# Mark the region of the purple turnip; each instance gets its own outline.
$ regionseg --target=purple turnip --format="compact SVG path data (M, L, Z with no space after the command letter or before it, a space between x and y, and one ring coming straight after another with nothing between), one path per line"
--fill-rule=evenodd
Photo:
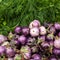
M7 48L6 49L6 53L7 57L9 57L10 58L15 56L15 52L14 49L13 49L9 47Z
M42 42L41 45L43 48L48 48L50 46L48 42Z
M56 55L60 55L60 49L54 48L53 51L54 54Z
M42 51L47 54L48 53L48 54L51 53L52 53L52 47L50 47L49 43L45 41L46 42L42 42L41 45L41 46L40 50ZM41 48L42 48L43 49L41 49ZM45 52L44 52L44 51L45 51ZM47 52L46 52L46 51L47 51Z
M56 39L55 39L54 43L54 47L57 48L59 48L60 50L60 38Z
M22 30L23 35L28 35L29 33L29 28L27 27L23 27Z
M31 28L30 31L30 35L33 37L39 36L39 28L35 27L33 28Z
M57 58L56 57L52 57L48 60L57 60Z
M5 54L6 48L4 46L0 46L0 56L1 56Z
M31 51L30 47L26 45L27 46L22 46L20 50L22 52L25 59L30 59L31 55Z
M18 39L19 42L24 45L27 41L26 37L23 35L21 35Z
M29 28L38 27L40 26L40 22L37 20L35 20L31 22L29 26Z
M32 54L33 53L34 53L38 52L38 48L35 46L31 47Z
M3 36L5 35L0 35L0 44L7 40L7 37Z
M39 27L40 31L40 35L45 35L46 33L46 28L44 26L40 26L42 27Z
M60 36L60 31L58 34L59 38Z
M21 32L21 28L22 27L18 26L15 28L15 33L19 34Z
M8 58L8 60L14 60L14 58Z
M46 36L46 40L49 41L53 41L54 37L54 35L53 34L49 34Z
M45 36L39 36L38 39L37 45L38 44L45 41Z
M33 54L32 57L34 60L41 60L41 56L38 54Z
M36 45L36 39L31 37L30 36L27 40L27 45L31 46Z
M55 27L53 25L51 28L50 26L49 32L55 34L56 32Z
M56 30L60 30L60 24L59 23L55 23L54 26Z

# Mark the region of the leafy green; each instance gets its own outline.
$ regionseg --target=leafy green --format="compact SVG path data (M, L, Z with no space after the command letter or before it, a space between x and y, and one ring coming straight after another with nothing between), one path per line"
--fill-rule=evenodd
M56 22L60 22L60 0L0 0L0 33L3 34L7 34L8 32L13 30L17 25L24 26L28 26L29 24L32 20L37 19L43 24L44 20L46 22L51 22L52 23Z

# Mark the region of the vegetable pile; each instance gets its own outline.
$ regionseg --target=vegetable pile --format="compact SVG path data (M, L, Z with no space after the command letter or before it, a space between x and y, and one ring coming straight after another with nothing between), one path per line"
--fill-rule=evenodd
M60 58L60 24L58 23L50 24L52 23L44 23L42 26L41 23L38 21L40 20L36 20L32 21L29 25L29 27L25 27L27 26L23 27L17 26L14 30L13 32L9 32L8 36L0 35L0 60L3 60L1 59L6 60L59 60Z

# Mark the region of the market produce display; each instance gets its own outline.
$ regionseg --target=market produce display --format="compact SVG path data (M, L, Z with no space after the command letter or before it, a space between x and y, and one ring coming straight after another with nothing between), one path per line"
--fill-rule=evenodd
M14 32L9 32L8 36L5 36L0 34L0 60L60 60L60 24L58 23L50 24L52 23L44 23L42 26L41 23L38 21L40 20L34 20L28 25L30 26L23 26L25 27L18 26L12 31Z

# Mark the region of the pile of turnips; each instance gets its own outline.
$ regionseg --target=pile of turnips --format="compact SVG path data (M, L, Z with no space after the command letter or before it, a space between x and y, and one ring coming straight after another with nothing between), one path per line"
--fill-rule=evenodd
M42 26L41 23L40 24L39 20L33 20L29 25L28 27L24 26L25 27L18 26L15 28L13 32L8 33L8 36L3 36L5 35L0 34L0 60L60 60L60 24L58 23L50 24L52 23L44 23Z

